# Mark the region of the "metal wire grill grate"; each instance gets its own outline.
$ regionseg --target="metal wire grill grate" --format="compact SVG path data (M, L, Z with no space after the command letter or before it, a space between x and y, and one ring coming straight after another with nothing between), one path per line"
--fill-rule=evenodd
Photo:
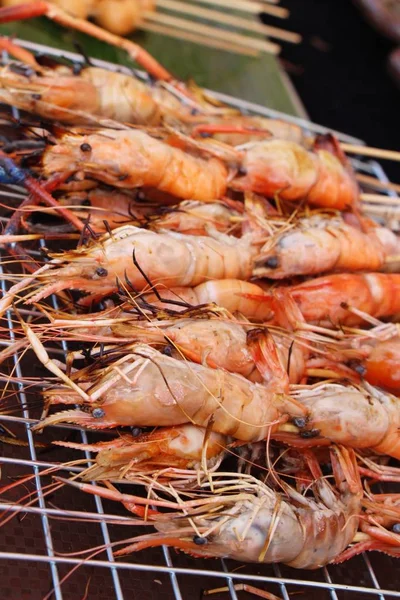
M32 362L15 355L10 366L10 371L15 379L15 393L19 403L19 411L14 414L0 414L0 423L17 428L20 437L26 441L26 447L4 445L1 460L3 481L31 473L37 501L27 505L22 514L15 497L7 501L1 495L0 522L12 515L16 516L3 526L0 544L0 597L39 599L47 595L57 600L76 598L116 599L139 598L191 599L199 597L204 589L223 588L214 598L238 599L242 592L235 589L235 584L244 583L274 593L287 600L299 594L300 598L342 600L373 598L387 600L400 597L400 576L396 576L396 566L394 560L382 555L363 555L344 565L326 568L313 572L303 572L276 565L240 565L227 561L194 559L163 548L130 557L129 562L115 562L110 542L133 535L131 520L120 506L87 495L64 489L61 496L49 497L43 476L46 470L72 458L61 449L47 456L41 449L40 436L33 437L30 427L39 416L28 398L30 377L37 374L32 368ZM267 116L288 118L309 132L326 133L325 128L250 103L237 100L222 94L213 94L219 99L243 110ZM360 172L374 176L387 183L387 179L379 163L354 160L354 166ZM94 554L82 566L81 557L67 554L73 551L104 543L105 549L101 555ZM72 426L62 425L53 428L53 439L62 434L79 435L82 442L87 442L87 434ZM6 319L10 334L9 340L0 339L0 345L7 346L15 340L13 315L9 312ZM60 56L57 50L26 42L18 42L33 50ZM24 193L13 185L0 192L5 197ZM7 288L4 265L0 264L1 289L4 294ZM94 60L94 64L111 69L130 70ZM339 133L340 140L356 143L361 141ZM68 472L79 472L84 466L63 467ZM64 56L79 62L80 55L64 52ZM65 579L67 572L79 566L73 575ZM24 310L24 315L34 317L36 312ZM63 354L67 349L64 342L59 349ZM23 375L27 378L25 384L18 381ZM57 299L53 298L53 307L57 309ZM89 465L90 453L85 453Z

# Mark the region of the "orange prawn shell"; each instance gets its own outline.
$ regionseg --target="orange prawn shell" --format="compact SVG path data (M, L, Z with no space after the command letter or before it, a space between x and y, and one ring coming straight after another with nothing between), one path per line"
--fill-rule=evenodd
M341 274L322 277L301 284L291 288L291 293L307 322L321 322L331 325L340 323L350 325L363 323L363 318L347 310L346 305L351 306L378 318L393 315L400 312L400 274L369 273L364 275L350 274Z
M244 178L238 179L238 185L244 189L250 189L254 192L273 197L276 193L284 200L296 200L306 196L317 180L318 174L318 162L316 156L308 151L297 143L281 140L272 140L254 144L245 154L243 165L247 172Z
M83 111L93 115L98 113L100 106L97 90L90 82L81 77L52 73L47 76L33 76L29 78L12 72L9 67L5 67L0 70L0 98L14 106L35 113L48 119L61 120L65 122L75 123L80 120L75 111Z
M143 131L135 130L99 130L95 133L84 136L69 133L64 135L59 143L49 148L43 156L43 168L47 177L71 169L82 171L87 175L112 186L125 188L146 187L155 188L179 198L206 201L212 201L224 195L227 183L227 170L222 161L215 158L203 159L184 152L150 136Z
M314 185L309 192L307 199L310 204L321 206L328 208L334 208L338 210L345 210L354 206L357 201L359 193L358 186L353 176L342 164L337 157L325 150L320 150L316 152L319 160L319 175Z
M373 385L387 390L395 394L400 394L400 338L393 339L382 342L373 347L369 356L363 364L366 371L362 374L366 380Z

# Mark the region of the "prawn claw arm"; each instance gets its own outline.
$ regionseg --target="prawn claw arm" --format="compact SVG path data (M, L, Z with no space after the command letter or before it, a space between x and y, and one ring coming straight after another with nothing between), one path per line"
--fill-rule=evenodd
M40 0L33 2L29 2L14 6L4 7L0 9L0 23L6 23L11 21L20 20L41 16L45 16L63 26L71 28L87 34L118 48L125 50L132 59L136 61L153 76L158 79L166 81L170 81L173 79L172 75L145 50L140 46L132 41L111 33L96 25L83 19L78 18L71 15L52 3Z

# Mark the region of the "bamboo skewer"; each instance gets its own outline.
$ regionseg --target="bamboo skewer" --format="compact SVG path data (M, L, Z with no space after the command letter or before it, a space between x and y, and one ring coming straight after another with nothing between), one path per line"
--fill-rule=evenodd
M194 33L173 28L154 23L144 22L140 24L140 29L167 36L176 39L178 39L213 48L220 49L247 56L258 56L258 51L254 49L222 40L206 38L201 35L197 35Z
M255 1L249 0L195 0L196 2L230 9L235 11L246 12L252 14L258 14L263 12L279 18L288 18L289 12L287 9L277 6L270 5Z
M259 2L259 3L268 5L273 4L275 5L280 3L280 0L258 0Z
M367 214L381 216L385 217L398 218L400 217L400 207L380 206L367 203L363 204L363 209Z
M377 189L388 190L394 191L400 193L400 184L395 184L390 182L386 183L379 180L371 176L366 175L362 174L357 174L356 176L358 181L361 183Z
M389 206L400 205L400 198L397 198L381 194L368 194L364 193L360 195L362 201L369 203L386 204Z
M144 16L147 22L157 23L163 25L169 25L178 29L182 29L186 31L193 32L194 27L197 34L202 34L206 36L211 36L215 39L222 40L235 44L277 55L280 51L280 46L274 43L260 39L252 38L248 36L224 30L199 23L194 23L189 20L158 13L146 12Z
M280 28L274 27L241 17L234 15L227 14L223 12L200 7L185 2L174 0L157 0L156 2L158 7L191 15L229 25L242 29L265 35L289 42L298 44L301 40L301 36L297 33L284 30Z
M396 161L400 161L400 152L365 146L360 145L355 145L344 143L340 143L342 150L348 153L354 154L358 154L375 158L377 158Z

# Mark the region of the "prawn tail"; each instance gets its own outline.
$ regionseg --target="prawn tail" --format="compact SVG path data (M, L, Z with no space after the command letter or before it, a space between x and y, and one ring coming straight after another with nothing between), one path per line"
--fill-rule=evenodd
M332 446L330 453L333 472L337 486L345 491L346 488L350 490L352 494L362 494L362 484L360 474L357 463L357 459L353 449L342 446Z
M91 429L104 429L110 427L116 427L119 423L107 420L104 416L102 409L95 408L91 414L78 409L62 411L48 417L42 420L32 427L32 430L36 431L41 430L45 427L62 423L69 423L79 425ZM96 409L100 416L96 418Z
M275 322L280 326L290 331L294 331L302 327L300 326L306 322L299 308L292 295L289 291L282 288L278 288L274 290L273 297L273 308L275 316Z
M333 155L340 161L342 165L347 167L349 165L349 161L346 155L342 149L339 141L333 134L329 133L327 134L320 134L316 136L313 147L314 150L324 150L331 153Z
M257 328L247 332L247 345L251 353L256 366L266 383L279 382L282 392L288 392L289 388L289 379L286 371L283 367L280 360L275 343L270 333L264 329Z

